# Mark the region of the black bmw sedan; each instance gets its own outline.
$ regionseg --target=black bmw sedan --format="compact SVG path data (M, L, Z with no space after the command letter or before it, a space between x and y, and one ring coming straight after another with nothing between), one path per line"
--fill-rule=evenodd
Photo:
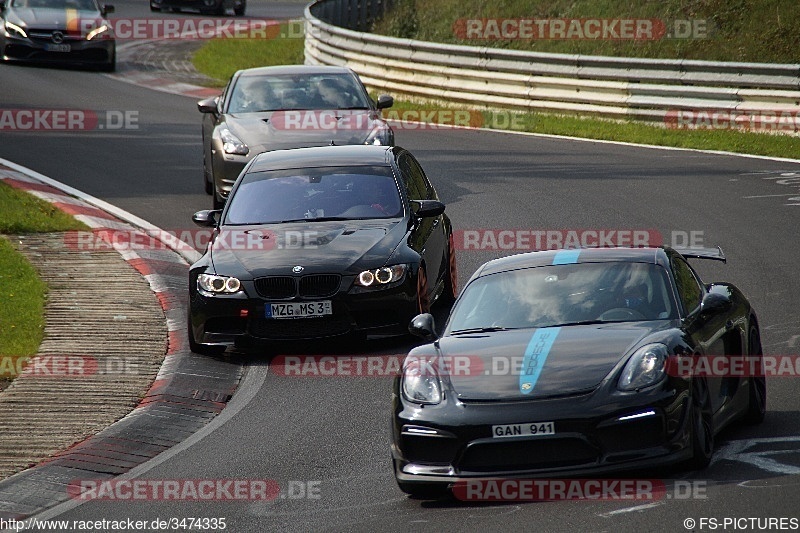
M200 211L194 215L195 223L215 228L214 236L203 257L190 268L189 291L190 296L189 337L193 352L212 353L234 344L244 347L266 341L323 338L353 333L359 335L395 335L407 333L407 324L419 311L426 312L437 298L454 299L457 283L451 223L433 187L413 154L399 147L354 145L281 150L263 153L251 160L234 185L223 211Z
M728 283L704 284L685 258L690 257L725 260L719 249L679 251L666 247L633 249L607 248L534 252L491 261L481 266L467 283L454 306L442 336L436 335L431 314L417 316L409 328L430 342L411 351L393 388L393 451L394 473L402 491L428 497L493 477L534 478L585 475L687 461L693 468L702 468L710 462L716 433L738 418L760 423L766 411L766 384L763 372L727 373L736 358L764 365L756 313L740 290ZM719 374L676 371L692 367L700 357L713 358Z

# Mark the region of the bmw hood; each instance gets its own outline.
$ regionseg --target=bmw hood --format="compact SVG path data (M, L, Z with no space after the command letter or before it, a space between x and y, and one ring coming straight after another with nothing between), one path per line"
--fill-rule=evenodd
M669 327L670 321L650 321L648 322L601 324L504 331L443 337L440 341L440 349L449 370L446 377L461 400L519 400L570 395L594 390L626 356L654 331Z
M303 274L318 273L357 273L365 269L383 266L407 231L400 218L390 219L380 219L307 223L291 223L263 226L223 227L212 244L210 250L215 271L219 274L235 276L245 279L271 275L291 275L293 266L303 266Z
M275 150L318 146L363 144L371 132L377 127L389 127L376 111L368 110L339 110L320 111L282 111L259 113L246 113L227 115L225 122L230 131L249 147L252 153Z

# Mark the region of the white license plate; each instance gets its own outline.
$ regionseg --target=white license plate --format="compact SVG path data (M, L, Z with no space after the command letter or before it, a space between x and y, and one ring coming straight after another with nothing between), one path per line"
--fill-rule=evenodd
M45 50L51 52L71 52L71 44L45 44Z
M505 425L492 425L492 434L494 438L503 438L523 436L533 436L554 435L555 431L554 422L551 421L547 422L541 422Z
M265 307L266 318L283 319L313 317L327 315L332 315L332 305L331 301L315 301L313 302L272 303L267 303Z

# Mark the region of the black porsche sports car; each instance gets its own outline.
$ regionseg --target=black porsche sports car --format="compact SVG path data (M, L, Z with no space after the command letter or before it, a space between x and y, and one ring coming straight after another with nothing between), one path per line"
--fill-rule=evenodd
M669 371L680 358L750 356L762 363L759 326L755 312L738 288L728 283L704 284L685 258L725 259L720 249L679 251L665 248L605 248L533 252L490 261L479 268L466 285L453 308L442 336L437 337L431 314L418 315L408 328L430 342L411 351L393 389L393 443L391 447L396 478L402 491L421 496L437 496L454 483L484 477L532 477L585 475L685 461L697 469L708 465L713 452L715 435L726 425L740 418L759 423L765 416L766 384L764 377L694 376Z
M354 333L360 335L406 335L408 321L439 298L454 299L457 284L452 228L434 188L411 153L399 147L354 145L295 149L266 152L254 157L236 181L223 211L200 211L192 217L197 224L217 228L204 256L190 268L189 340L193 351L201 353L220 351L235 343L246 349L256 340L288 340L321 338Z

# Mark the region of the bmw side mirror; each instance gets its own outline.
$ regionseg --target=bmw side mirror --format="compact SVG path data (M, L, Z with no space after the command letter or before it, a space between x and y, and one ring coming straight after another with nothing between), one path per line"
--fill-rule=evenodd
M412 202L412 211L417 218L435 217L443 214L445 210L445 204L435 200L416 200Z
M193 222L197 225L203 227L215 227L219 224L216 218L218 214L221 214L221 210L203 210L195 213L192 217Z
M104 16L108 15L107 14L115 12L115 8L114 5L107 4L103 4L101 7L101 14Z
M726 312L731 309L732 303L729 297L718 292L709 292L703 298L700 305L700 313L704 315L709 316L720 314Z
M217 97L213 97L202 100L197 103L198 110L202 113L217 113L217 106L219 99L218 95Z
M379 96L377 100L377 109L384 109L392 107L394 102L393 97L385 94Z
M413 318L408 327L410 333L429 342L437 341L438 337L435 330L435 323L433 315L429 313L424 313Z

